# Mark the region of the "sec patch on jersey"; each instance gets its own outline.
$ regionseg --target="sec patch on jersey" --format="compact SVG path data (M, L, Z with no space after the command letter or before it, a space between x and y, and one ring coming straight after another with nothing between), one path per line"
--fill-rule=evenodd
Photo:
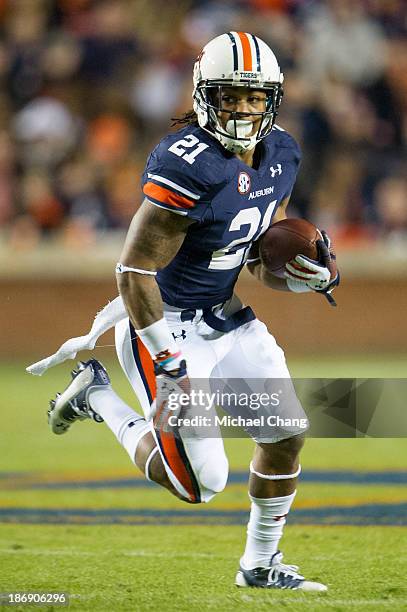
M245 194L249 192L251 187L251 182L250 175L246 172L243 171L239 173L238 182L238 190L240 194Z

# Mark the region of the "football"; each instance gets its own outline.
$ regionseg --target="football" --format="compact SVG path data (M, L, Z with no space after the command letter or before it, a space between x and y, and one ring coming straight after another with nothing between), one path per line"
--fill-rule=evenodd
M279 278L284 278L285 268L285 264L291 260L297 255L302 254L311 259L318 260L318 254L316 241L322 238L322 237L317 227L307 220L298 218L289 218L280 221L271 226L261 237L259 242L259 253L262 262L270 273Z

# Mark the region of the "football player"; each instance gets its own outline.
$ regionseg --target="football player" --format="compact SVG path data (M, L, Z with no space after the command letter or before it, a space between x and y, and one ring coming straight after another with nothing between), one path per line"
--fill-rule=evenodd
M86 418L105 421L135 463L146 476L190 504L208 501L227 484L228 465L220 436L188 435L179 428L169 426L168 390L183 392L190 397L193 380L286 380L291 393L295 414L303 414L293 393L283 351L249 307L244 307L233 291L237 279L245 263L255 277L273 289L296 292L320 291L328 295L340 280L331 276L329 265L329 240L325 233L319 243L320 259L314 262L303 257L287 266L286 280L271 276L261 263L256 250L257 241L270 225L284 218L300 162L300 150L294 139L274 122L283 96L283 76L273 51L255 35L231 31L215 38L204 47L195 64L193 78L193 110L182 118L183 128L165 137L150 155L141 181L145 199L132 220L116 272L119 290L127 315L116 324L116 344L119 361L140 402L145 416L139 415L113 392L107 372L95 358L80 365L67 389L52 402L48 420L54 433L64 433L74 421ZM294 565L284 564L278 546L293 499L300 470L299 453L303 444L303 429L283 428L257 433L247 428L257 444L250 467L249 494L251 505L246 544L235 579L238 586L325 592L326 585L306 580Z

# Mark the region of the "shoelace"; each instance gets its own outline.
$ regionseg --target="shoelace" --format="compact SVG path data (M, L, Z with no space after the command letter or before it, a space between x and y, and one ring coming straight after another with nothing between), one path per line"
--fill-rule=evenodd
M278 555L280 556L276 557L277 561L270 569L268 576L268 583L274 583L278 581L280 574L290 577L297 580L304 580L304 577L298 573L299 566L285 564L281 562L282 558L282 555Z
M72 400L74 401L69 402L69 404L73 411L76 413L77 417L82 418L90 418L90 416L87 412L83 410L77 405L77 401L76 400Z
M77 405L76 400L70 402L70 406L73 410L76 413L77 417L65 417L66 420L73 421L77 418L81 420L87 419L91 419L98 423L103 422L103 418L90 407L85 410L82 409Z

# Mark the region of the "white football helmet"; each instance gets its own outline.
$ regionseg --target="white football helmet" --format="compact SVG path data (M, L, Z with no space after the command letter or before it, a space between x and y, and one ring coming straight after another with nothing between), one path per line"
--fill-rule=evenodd
M226 149L234 153L240 153L254 148L258 142L270 133L276 118L283 94L283 75L273 52L264 41L251 34L242 32L230 32L221 35L210 41L203 49L196 61L193 76L194 88L193 92L194 108L200 126L217 138ZM238 113L222 109L222 87L247 87L267 92L265 112ZM250 135L253 128L253 123L242 118L245 114L249 116L258 115L262 118L256 134ZM230 112L230 119L223 128L218 118L221 112Z

